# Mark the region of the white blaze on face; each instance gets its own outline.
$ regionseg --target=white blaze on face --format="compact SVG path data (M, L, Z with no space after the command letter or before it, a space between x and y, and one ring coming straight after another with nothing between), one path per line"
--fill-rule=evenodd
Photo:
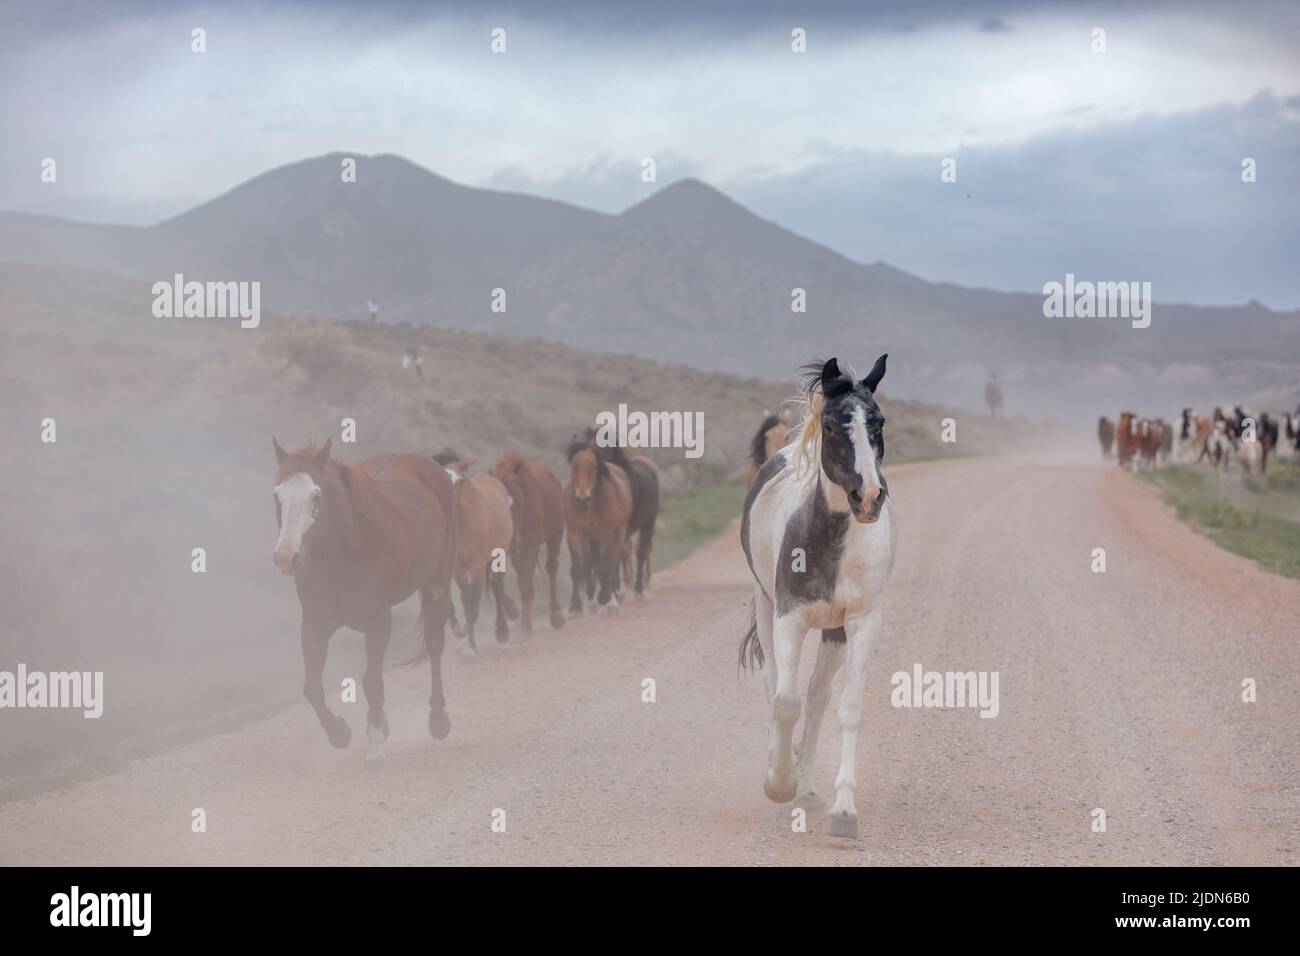
M300 554L304 536L314 522L321 490L307 474L300 472L289 477L275 487L274 494L279 504L280 516L280 530L274 554L275 563L282 573L289 574L294 570L294 559Z
M851 424L851 434L855 455L855 470L864 482L863 496L866 504L874 502L881 490L881 481L877 466L877 456L876 451L869 438L865 422L865 409L859 406L853 413Z

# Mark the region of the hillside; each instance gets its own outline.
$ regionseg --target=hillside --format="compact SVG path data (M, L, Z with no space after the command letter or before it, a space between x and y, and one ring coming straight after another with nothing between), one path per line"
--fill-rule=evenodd
M1100 388L1112 404L1200 405L1290 386L1300 375L1300 313L1275 313L1256 303L1211 309L1158 301L1152 327L1135 331L1123 320L1045 320L1040 295L997 292L924 281L882 264L861 264L763 219L701 182L685 180L666 186L617 217L544 199L461 186L396 156L359 157L357 183L341 183L339 153L274 169L185 214L148 228L88 225L0 212L0 261L57 264L153 280L183 272L188 279L261 280L265 307L287 314L361 318L368 299L379 301L384 321L507 333L745 375L781 376L792 355L843 351L847 342L894 355L890 384L898 394L975 405L989 371L999 371L1012 410L1093 417ZM807 312L795 314L790 306L792 288L807 290ZM499 287L508 293L505 312L491 311L491 293Z

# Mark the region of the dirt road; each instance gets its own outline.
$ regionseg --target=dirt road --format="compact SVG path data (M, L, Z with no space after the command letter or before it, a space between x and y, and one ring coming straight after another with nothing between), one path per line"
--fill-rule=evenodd
M525 644L488 647L476 663L448 654L449 739L436 743L425 734L426 669L389 673L391 736L384 770L364 770L363 704L343 706L355 732L350 751L332 751L305 703L281 715L59 792L0 806L0 864L1295 864L1299 711L1296 681L1300 583L1265 574L1180 526L1138 481L1095 464L986 459L887 468L900 526L900 552L868 685L866 716L858 747L860 840L833 840L821 812L810 813L807 833L792 833L790 808L769 803L761 793L768 724L760 676L736 674L736 652L751 584L734 533L659 576L652 596L613 619L587 617ZM983 720L976 710L893 708L889 676L920 663L926 670L999 672L1000 715ZM829 795L839 743L832 703L819 755L818 788ZM1092 573L1092 548L1107 549L1107 573ZM191 833L191 811L206 810L207 833ZM1244 678L1256 680L1258 702L1240 701ZM656 681L656 702L642 702L642 679ZM1093 832L1093 808L1105 809L1106 832ZM505 810L506 833L492 832L495 809ZM812 639L805 646L804 678L811 669Z

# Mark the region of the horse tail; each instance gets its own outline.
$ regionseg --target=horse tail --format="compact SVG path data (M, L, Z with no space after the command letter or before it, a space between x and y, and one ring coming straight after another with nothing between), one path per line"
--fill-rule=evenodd
M749 609L750 615L749 624L740 644L738 659L738 667L744 670L761 669L764 664L764 654L758 636L756 616L756 601L751 599Z

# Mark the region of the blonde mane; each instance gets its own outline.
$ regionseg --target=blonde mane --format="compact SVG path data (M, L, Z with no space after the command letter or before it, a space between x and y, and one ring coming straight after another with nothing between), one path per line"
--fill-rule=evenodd
M803 419L792 429L790 442L794 447L792 462L796 475L801 476L810 470L816 473L820 469L822 434L821 421L824 403L819 377L811 376L805 384L804 394L798 398L789 400L793 404L802 405L804 410Z

